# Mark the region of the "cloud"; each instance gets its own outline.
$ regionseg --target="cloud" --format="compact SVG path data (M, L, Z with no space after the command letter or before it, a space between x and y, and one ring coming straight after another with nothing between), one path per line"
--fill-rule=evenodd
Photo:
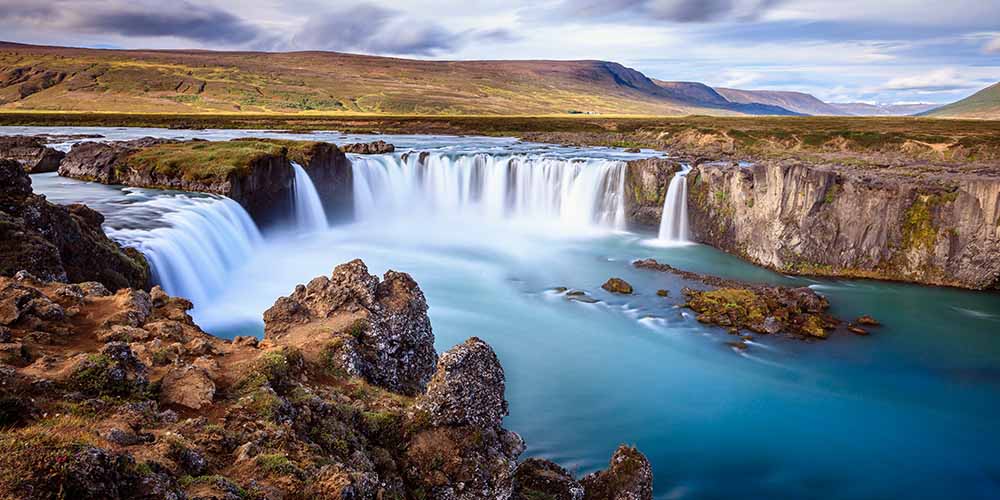
M920 75L894 78L885 83L879 90L904 91L910 91L927 93L956 91L976 87L976 83L959 77L957 71L951 68L946 68L941 70L931 71Z
M90 0L78 1L52 0L24 7L19 0L0 0L0 20L32 23L42 29L86 34L113 35L128 37L173 37L208 43L245 44L262 36L261 30L255 25L219 8L198 4L185 0L164 1L148 0L125 1L121 0Z
M455 50L470 41L479 40L496 43L514 40L514 35L504 29L451 31L434 22L416 20L398 11L366 3L312 17L293 38L292 45L303 49L400 55L432 56L442 52Z
M733 19L740 20L756 19L782 0L564 0L550 12L549 17L556 18L573 18L603 21L612 20L629 20L639 23L654 21L667 21L679 23L700 23Z
M1000 36L997 36L986 44L983 49L985 53L990 54L1000 54Z

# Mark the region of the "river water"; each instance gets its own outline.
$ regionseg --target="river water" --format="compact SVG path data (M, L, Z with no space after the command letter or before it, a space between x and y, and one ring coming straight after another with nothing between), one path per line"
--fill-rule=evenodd
M1000 430L994 420L1000 409L1000 294L877 282L786 277L748 264L703 245L663 243L653 234L627 232L618 216L621 160L651 155L527 144L508 139L401 136L379 136L400 148L396 155L355 159L356 220L319 231L268 227L256 235L222 198L105 186L40 174L33 176L34 188L56 202L85 202L105 214L112 237L148 252L166 240L177 244L195 230L182 224L219 224L228 229L167 261L190 260L207 282L189 286L196 320L208 331L224 337L262 332L261 313L280 295L350 259L361 257L375 274L392 268L412 274L426 294L439 353L475 334L494 346L506 370L511 413L504 425L525 437L528 456L548 457L580 475L604 467L618 443L636 444L654 464L656 498L817 498L821 499L940 498L1000 498ZM826 341L807 342L776 337L757 338L744 352L727 345L734 338L721 329L701 326L679 305L682 287L692 285L673 275L633 269L632 260L651 257L683 269L740 279L812 287L830 298L834 314L847 319L869 313L885 323L866 338L839 332ZM6 129L0 133L97 133L116 139L153 135L216 140L265 132L132 129ZM431 151L436 174L417 179L403 151ZM599 287L611 275L627 279L638 291L634 296L613 296ZM269 134L278 137L349 142L374 138L320 133L307 135ZM593 301L569 300L557 287L585 290ZM162 268L158 280L181 272ZM670 290L668 299L656 296L657 289ZM508 175L491 176L498 167Z

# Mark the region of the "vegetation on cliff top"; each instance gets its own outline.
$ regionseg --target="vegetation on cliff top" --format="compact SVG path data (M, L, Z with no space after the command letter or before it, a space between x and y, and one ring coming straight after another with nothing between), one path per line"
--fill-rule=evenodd
M285 157L301 163L307 163L312 149L322 143L306 141L248 139L220 142L196 141L160 144L145 148L129 156L122 166L145 171L152 171L168 177L181 177L187 180L206 180L213 179L224 180L233 175L239 176L248 175L256 163L274 157Z

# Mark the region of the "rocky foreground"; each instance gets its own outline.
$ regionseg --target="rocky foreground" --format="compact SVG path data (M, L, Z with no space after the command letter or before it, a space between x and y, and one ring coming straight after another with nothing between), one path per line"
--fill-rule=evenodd
M437 356L423 292L407 274L390 271L380 280L356 259L282 297L265 313L266 337L223 340L202 332L187 313L192 303L154 288L151 292L125 288L113 294L97 282L71 284L42 281L26 273L0 279L0 446L0 498L353 498L478 499L494 498L651 499L651 469L643 454L625 446L616 451L609 469L578 480L550 461L532 459L519 466L516 460L525 448L520 436L501 427L507 408L504 371L490 346L475 337Z

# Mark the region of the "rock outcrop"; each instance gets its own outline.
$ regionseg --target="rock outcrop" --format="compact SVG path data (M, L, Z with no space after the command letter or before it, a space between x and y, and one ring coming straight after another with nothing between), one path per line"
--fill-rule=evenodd
M716 164L700 164L687 176L690 229L694 239L784 273L894 280L977 289L1000 288L1000 178L989 172L949 176L943 172L921 177L806 164L794 161L778 162L768 161L745 167Z
M350 326L360 316L386 330L378 340L357 329L358 361L396 370L396 376L374 381L395 388L422 388L428 377L427 368L404 372L387 358L425 361L413 352L434 353L423 295L406 274L389 272L382 281L368 274L362 261L353 261L283 299L269 313L267 338L260 342L222 340L202 332L188 314L192 303L154 288L150 293L126 288L112 295L101 284L44 282L26 275L0 280L0 348L17 354L0 360L0 496L15 498L230 498L429 498L449 500L478 500L486 498L533 498L531 491L568 491L572 500L581 498L580 486L553 464L522 466L516 480L517 458L525 447L520 437L500 426L507 409L503 371L490 346L475 337L443 354L426 389L405 397L344 371L331 346L338 317ZM597 498L649 498L642 456L636 452L612 461L612 468L590 480ZM408 334L421 349L400 349L396 340ZM405 326L412 321L424 335L417 337Z
M734 335L745 329L758 334L783 334L804 338L826 338L829 331L836 329L842 323L827 312L830 306L828 300L808 287L788 287L748 283L676 269L669 265L660 263L652 258L633 262L636 268L672 273L692 281L699 281L710 286L709 290L694 289L685 287L682 291L686 299L684 306L698 313L697 321L726 328ZM741 343L735 347L741 348L746 346Z
M371 383L402 394L413 395L423 391L433 372L437 358L433 345L434 338L426 312L427 306L423 293L409 275L393 271L386 272L382 281L370 274L362 261L355 260L335 268L330 278L320 277L296 288L292 295L280 298L264 314L266 340L280 340L289 345L304 346L321 346L333 367L346 373L363 377Z
M55 172L66 154L47 146L41 138L27 136L0 136L0 160L4 159L17 161L29 173Z
M585 491L583 487L570 473L560 466L550 461L536 458L530 458L520 463L515 472L514 487L512 500L532 500L542 498L554 500L583 500Z
M345 144L340 146L340 149L346 153L361 154L385 154L395 152L395 146L384 141L379 140L368 143L359 143Z
M147 137L134 140L111 142L83 142L75 144L59 165L58 171L61 176L106 184L125 184L124 179L120 179L120 173L117 167L119 163L133 153L141 149L174 141Z
M336 146L327 143L255 138L213 142L195 140L186 142L151 138L117 142L86 142L75 145L60 165L59 175L90 181L138 187L202 192L226 196L240 203L260 224L281 218L290 213L294 187L294 176L290 162L298 162L310 176L329 212L348 211L352 205L351 174L350 162Z
M585 490L584 500L647 500L652 498L652 485L653 477L651 465L643 454L633 447L621 445L613 454L608 469L591 474L585 477L580 481Z
M10 160L0 160L0 275L11 276L23 270L44 280L68 282L86 282L95 281L112 290L126 287L145 288L149 286L150 275L147 261L137 250L121 247L105 235L102 228L103 216L82 204L63 206L47 202L43 196L33 194L30 178L19 163Z
M625 205L626 217L630 224L648 227L658 227L661 221L664 202L669 184L674 175L681 170L680 164L673 160L661 158L649 158L647 159L628 161L627 166L625 185Z

